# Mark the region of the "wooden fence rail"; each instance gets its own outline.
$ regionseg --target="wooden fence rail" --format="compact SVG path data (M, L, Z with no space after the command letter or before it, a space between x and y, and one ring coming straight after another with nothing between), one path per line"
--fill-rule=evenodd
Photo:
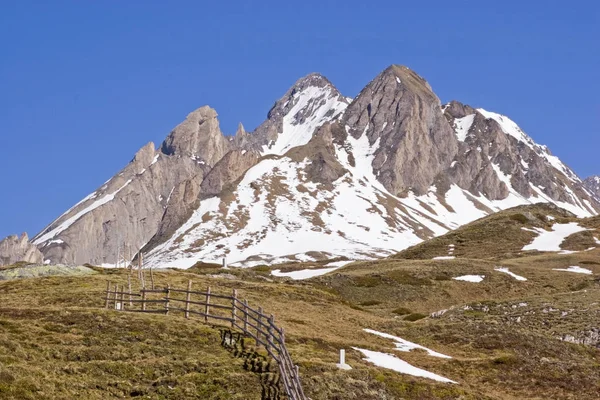
M187 289L178 289L168 286L162 289L150 289L142 288L139 293L131 293L131 284L121 286L108 282L105 299L105 307L123 311L151 313L156 313L168 315L173 312L182 312L186 318L195 315L200 317L206 323L213 320L230 325L232 329L240 330L245 335L254 339L257 345L264 347L269 356L277 363L284 389L290 400L307 400L302 388L299 373L299 367L293 363L286 346L284 329L276 326L273 314L266 314L260 306L256 309L249 306L247 300L240 300L234 288L232 295L215 294L208 286L206 291L191 290L193 281L189 281ZM177 298L176 295L185 295L185 298ZM157 298L150 298L154 295L164 296Z

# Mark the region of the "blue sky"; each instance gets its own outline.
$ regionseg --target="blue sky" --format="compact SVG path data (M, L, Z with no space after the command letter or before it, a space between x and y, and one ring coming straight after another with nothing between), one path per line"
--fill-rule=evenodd
M0 8L0 136L3 150L0 159L3 192L0 198L0 236L26 231L34 234L121 169L140 147L151 140L158 145L175 125L194 109L208 103L218 111L223 132L234 133L239 121L250 131L264 119L270 107L297 79L313 71L325 74L346 96L354 96L383 69L393 63L407 65L428 80L442 101L456 100L511 116L535 141L544 144L583 177L600 172L597 155L600 148L600 79L600 4L593 1L498 2L466 1L388 2L344 1L261 2L139 1L4 1Z

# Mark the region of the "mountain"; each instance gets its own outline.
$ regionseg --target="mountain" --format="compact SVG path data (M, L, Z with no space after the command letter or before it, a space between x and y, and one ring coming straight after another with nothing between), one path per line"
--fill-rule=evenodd
M221 133L216 111L206 106L193 112L169 134L157 151L152 143L143 147L123 170L36 235L33 241L51 262L109 264L132 261L141 249L148 265L189 267L200 261L216 261L224 257L236 265L246 266L295 260L309 260L341 256L358 260L389 255L482 217L513 206L535 203L553 203L581 217L599 214L600 202L586 191L581 180L544 146L538 145L509 118L454 101L443 106L427 82L407 67L392 65L376 77L353 100L342 95L327 78L315 73L298 80L270 110L265 121L251 133L240 124L234 137Z
M586 189L592 193L597 199L600 199L600 176L594 176L586 178L583 182L583 183Z

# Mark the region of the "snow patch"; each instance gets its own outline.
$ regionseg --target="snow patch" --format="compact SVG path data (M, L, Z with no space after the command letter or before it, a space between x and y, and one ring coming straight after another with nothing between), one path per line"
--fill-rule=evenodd
M514 272L509 271L509 268L499 267L494 269L496 270L496 271L504 273L509 275L519 281L527 281L527 278L523 277L513 273Z
M404 374L431 379L439 382L450 383L456 383L456 382L441 376L419 368L415 367L391 354L384 353L353 347L353 349L359 351L365 356L364 360L377 366L395 371Z
M452 278L454 280L470 282L474 283L478 283L482 282L485 277L484 275L463 275L465 276L461 276Z
M396 346L396 350L404 352L409 352L415 349L420 349L426 351L430 356L448 359L451 359L452 357L446 355L432 350L423 346L414 343L403 339L399 337L369 329L363 329L365 332L373 334L384 338L393 340Z
M587 230L586 228L580 227L578 223L569 223L565 224L554 224L551 231L547 231L541 228L533 228L540 235L534 239L533 242L523 247L523 251L533 250L542 251L561 251L561 245L567 237L573 234Z
M586 274L590 275L594 273L591 270L577 266L571 266L565 269L555 268L552 270L558 271L571 272L573 273Z
M472 125L474 120L475 114L471 114L466 116L462 118L455 119L454 124L454 128L457 138L460 142L464 142L466 139L469 131Z
M294 280L303 280L327 274L341 268L341 265L336 267L317 269L305 269L296 271L286 272L282 272L278 269L271 272L272 275L278 277L288 277Z

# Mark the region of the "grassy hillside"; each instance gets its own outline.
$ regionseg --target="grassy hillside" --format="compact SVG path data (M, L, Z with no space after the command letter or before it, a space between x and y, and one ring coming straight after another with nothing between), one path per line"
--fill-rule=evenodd
M478 220L452 231L445 235L429 240L407 249L391 257L395 259L431 259L435 257L448 256L451 248L455 249L452 255L458 258L486 259L493 260L518 257L524 255L523 247L528 244L538 235L530 230L534 228L551 229L553 224L558 223L578 222L584 226L596 224L600 225L595 219L580 220L565 210L549 204L537 204L517 207L496 213ZM565 243L564 250L583 250L594 245L592 235L586 232L574 236L580 239L569 244Z
M156 285L184 287L190 278L196 287L212 286L213 291L228 292L237 287L241 296L273 313L286 331L291 355L299 365L306 393L313 399L453 399L594 398L600 389L599 350L558 340L559 334L577 335L597 322L598 308L589 308L589 303L600 303L600 290L596 276L549 272L543 260L526 267L516 261L509 266L530 279L520 283L507 275L493 271L493 263L486 262L386 260L372 263L355 263L321 278L297 282L268 277L268 270L220 270L213 266L199 266L194 272L168 271L155 273ZM99 274L81 277L52 277L0 282L0 397L10 399L100 398L203 399L260 399L260 377L243 369L242 362L220 346L218 329L179 316L143 315L103 309L103 292L107 280L126 282L125 270L98 270ZM416 366L454 380L456 385L405 375L369 364L352 346L390 353ZM407 353L394 351L394 342L363 332L364 327L393 334L453 357L449 360L425 356L420 350ZM453 281L450 276L468 273L487 274L482 284ZM340 347L348 350L347 360L354 370L342 372L335 367ZM442 309L450 309L439 318L419 318ZM568 319L558 317L564 310L571 310ZM544 314L543 307L562 311ZM513 308L526 301L527 306Z

